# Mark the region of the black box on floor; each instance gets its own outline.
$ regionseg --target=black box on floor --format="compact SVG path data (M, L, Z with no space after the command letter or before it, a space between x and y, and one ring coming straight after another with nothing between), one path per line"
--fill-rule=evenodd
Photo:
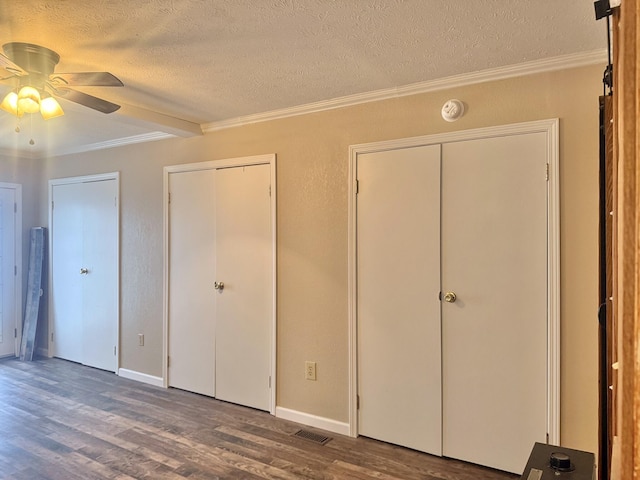
M535 443L527 464L521 477L521 480L595 480L595 455L592 453L556 446L539 443Z

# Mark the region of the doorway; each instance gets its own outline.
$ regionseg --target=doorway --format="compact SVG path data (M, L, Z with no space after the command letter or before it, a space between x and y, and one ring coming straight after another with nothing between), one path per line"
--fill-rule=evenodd
M558 441L557 402L557 243L556 209L557 166L556 121L550 121L352 147L352 175L355 185L352 201L351 276L352 390L357 395L351 419L352 432L424 451L514 472L522 470L534 441ZM491 432L491 442L482 440Z

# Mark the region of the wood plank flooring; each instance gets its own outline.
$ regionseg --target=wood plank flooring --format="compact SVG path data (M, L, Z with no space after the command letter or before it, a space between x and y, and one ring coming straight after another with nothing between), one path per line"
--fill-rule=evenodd
M210 480L215 479L303 479L326 480L334 479L469 480L499 480L519 477L457 461L439 458L365 438L351 438L305 427L261 412L175 389L164 389L121 378L113 374L57 359L38 359L32 363L7 358L0 361L0 478L17 480L172 479ZM302 428L333 438L324 446L292 435Z

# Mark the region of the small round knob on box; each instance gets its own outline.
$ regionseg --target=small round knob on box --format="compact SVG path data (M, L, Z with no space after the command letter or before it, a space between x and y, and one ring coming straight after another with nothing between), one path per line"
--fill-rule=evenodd
M555 470L564 472L573 470L570 457L564 453L558 452L553 452L550 457L550 466Z

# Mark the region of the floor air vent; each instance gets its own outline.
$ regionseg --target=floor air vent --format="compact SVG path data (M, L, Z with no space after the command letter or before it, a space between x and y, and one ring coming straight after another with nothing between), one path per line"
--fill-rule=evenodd
M317 443L323 446L333 438L311 432L307 430L302 429L293 434L294 436Z

